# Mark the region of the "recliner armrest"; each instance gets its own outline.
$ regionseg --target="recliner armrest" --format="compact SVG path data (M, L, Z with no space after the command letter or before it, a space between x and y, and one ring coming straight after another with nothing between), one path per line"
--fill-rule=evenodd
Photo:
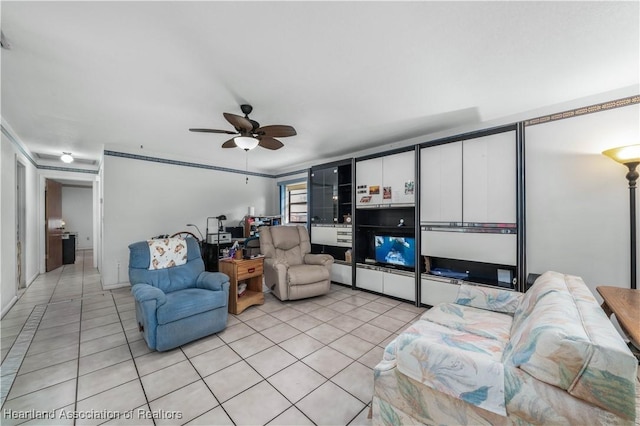
M134 297L138 302L143 302L152 300L156 300L156 306L162 306L166 301L166 297L163 291L158 288L152 286L148 284L142 283L138 283L133 286L131 290Z
M314 265L329 266L333 263L334 259L331 255L323 254L306 254L304 257L304 263Z
M199 275L196 281L196 287L198 288L210 290L215 291L221 291L225 290L224 285L226 282L228 289L229 278L226 274L219 272L214 272L202 271Z

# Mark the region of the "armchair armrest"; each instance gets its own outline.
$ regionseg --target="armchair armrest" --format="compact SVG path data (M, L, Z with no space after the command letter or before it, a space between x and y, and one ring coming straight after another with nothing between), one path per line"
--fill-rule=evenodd
M333 264L334 259L331 255L323 254L306 254L304 257L304 263L307 264L326 266Z
M203 271L198 276L195 283L197 288L205 289L215 291L224 291L224 284L227 283L227 287L228 289L229 278L226 274L219 272L211 272Z
M138 302L142 302L154 300L156 301L156 305L159 306L163 305L166 301L166 297L163 291L158 288L152 286L148 284L142 283L138 283L133 286L131 290L134 297Z
M487 287L462 284L458 292L456 301L454 303L459 305L470 306L481 309L510 314L513 315L518 307L524 294L518 292Z

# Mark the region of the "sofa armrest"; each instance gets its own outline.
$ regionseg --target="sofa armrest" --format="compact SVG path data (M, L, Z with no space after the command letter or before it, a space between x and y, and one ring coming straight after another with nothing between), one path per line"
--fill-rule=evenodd
M481 286L462 284L458 291L457 297L454 303L460 305L469 306L481 309L510 314L513 315L518 307L522 298L523 294L518 292Z
M329 266L333 263L334 259L331 255L323 254L306 254L304 257L304 263L314 265Z
M224 283L229 283L229 278L226 274L219 272L212 272L204 271L199 274L196 280L196 287L202 289L214 291L224 291Z
M152 286L148 284L138 283L133 286L131 290L134 297L138 302L142 302L154 300L156 301L156 306L162 306L166 301L166 297L163 291L158 288Z

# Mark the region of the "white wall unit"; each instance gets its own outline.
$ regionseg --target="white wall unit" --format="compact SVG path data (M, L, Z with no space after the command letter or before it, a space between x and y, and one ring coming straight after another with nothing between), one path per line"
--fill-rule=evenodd
M440 303L451 303L455 301L457 297L457 295L460 285L456 283L446 282L448 281L421 277L421 303L428 305L434 306Z
M462 150L463 210L463 222L500 223L516 223L516 139L514 130L464 141Z
M353 231L351 226L347 227L336 227L337 235L336 246L341 247L345 247L350 248L353 244L352 240L353 238Z
M356 163L356 193L355 197L357 206L367 206L373 204L380 204L382 201L382 186L383 182L382 175L382 157L380 157L362 161ZM371 193L370 191L377 186L377 193Z
M374 291L379 293L383 293L383 274L381 271L359 267L356 272L356 287L359 288Z
M415 291L415 279L411 272L406 274L386 272L383 270L358 267L356 273L356 287L369 290L388 295L412 301L416 300Z
M340 263L335 263L332 265L331 276L332 281L347 285L352 285L352 269L351 265L344 264Z
M475 233L432 231L422 231L421 255L428 256L491 263L516 266L517 261L517 234L511 234Z
M462 216L462 150L462 141L455 142L421 149L421 211L420 215L421 221L434 222L462 222Z
M391 273L383 273L383 293L392 296L412 301L416 301L415 290L415 277L412 275L403 275Z
M356 200L357 206L368 206L374 204L415 204L415 150L399 153L362 161L356 163ZM363 198L372 197L367 201L363 201Z

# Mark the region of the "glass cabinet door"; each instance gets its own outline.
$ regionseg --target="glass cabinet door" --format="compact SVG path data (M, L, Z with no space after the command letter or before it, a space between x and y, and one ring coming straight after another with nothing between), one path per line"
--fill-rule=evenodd
M312 211L311 222L315 224L328 224L337 223L338 209L338 168L334 168L322 169L313 171L311 178L312 196Z

